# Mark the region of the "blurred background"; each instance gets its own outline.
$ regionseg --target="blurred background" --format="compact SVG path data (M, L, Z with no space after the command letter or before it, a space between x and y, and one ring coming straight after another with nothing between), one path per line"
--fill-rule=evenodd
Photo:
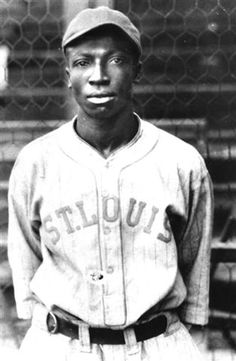
M134 103L136 111L145 119L194 145L203 156L214 183L215 207L211 262L210 307L210 321L203 338L207 360L236 360L236 202L236 4L236 0L53 0L0 0L0 214L0 351L4 361L13 359L26 330L24 322L18 319L16 314L11 276L7 258L7 221L8 217L7 196L9 176L16 157L21 148L30 141L69 120L77 111L67 87L64 66L64 61L60 48L62 34L67 24L77 11L84 8L106 5L126 13L141 31L143 48L143 76L134 89Z

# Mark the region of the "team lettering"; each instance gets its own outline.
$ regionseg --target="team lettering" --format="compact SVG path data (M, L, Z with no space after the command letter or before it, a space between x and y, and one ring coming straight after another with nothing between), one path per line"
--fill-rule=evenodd
M71 234L84 228L98 224L98 217L95 213L89 215L85 209L85 205L83 201L75 202L76 210L80 218L80 224L74 225L71 220L73 216L74 210L68 205L55 210L55 215L57 219L61 220L67 234ZM159 212L158 208L154 206L149 210L146 202L138 201L134 198L130 198L128 210L125 219L126 223L129 227L133 228L144 222L142 219L144 208L148 213L148 218L143 225L143 233L152 234L154 223ZM120 219L121 214L120 201L116 196L111 196L109 197L104 197L102 204L102 214L103 220L109 223L115 222ZM43 225L46 232L50 233L52 241L55 245L60 239L60 233L58 229L54 224L52 215L48 215L43 220ZM164 231L157 234L157 239L167 243L171 242L171 229L167 214L165 217L163 224ZM106 234L111 231L107 225L106 230Z

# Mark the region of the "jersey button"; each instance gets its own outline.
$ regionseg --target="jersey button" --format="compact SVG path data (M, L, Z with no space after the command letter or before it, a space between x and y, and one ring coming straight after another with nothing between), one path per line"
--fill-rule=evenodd
M111 274L112 273L114 272L114 267L113 266L109 266L107 269L107 273Z
M111 232L111 228L107 226L105 226L104 225L103 230L104 235L109 235Z
M91 280L96 282L99 281L100 281L104 278L103 273L102 271L94 271L90 273Z

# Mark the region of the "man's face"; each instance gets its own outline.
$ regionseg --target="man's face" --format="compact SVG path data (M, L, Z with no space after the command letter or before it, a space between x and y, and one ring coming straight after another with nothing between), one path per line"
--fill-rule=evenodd
M131 103L132 84L138 72L138 66L132 55L128 50L130 47L126 39L115 35L100 34L99 36L90 34L84 38L74 46L67 49L67 57L68 63L67 72L69 80L69 86L71 86L76 101L80 107L80 110L90 117L102 119L113 117L121 113L125 108L130 109Z

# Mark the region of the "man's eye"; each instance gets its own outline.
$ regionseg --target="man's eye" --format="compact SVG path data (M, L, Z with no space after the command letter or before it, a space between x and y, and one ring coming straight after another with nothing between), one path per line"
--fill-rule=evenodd
M111 62L115 64L122 64L124 61L124 59L120 57L115 57L111 59Z
M74 66L77 67L85 67L89 65L89 62L85 60L81 60L74 62Z

